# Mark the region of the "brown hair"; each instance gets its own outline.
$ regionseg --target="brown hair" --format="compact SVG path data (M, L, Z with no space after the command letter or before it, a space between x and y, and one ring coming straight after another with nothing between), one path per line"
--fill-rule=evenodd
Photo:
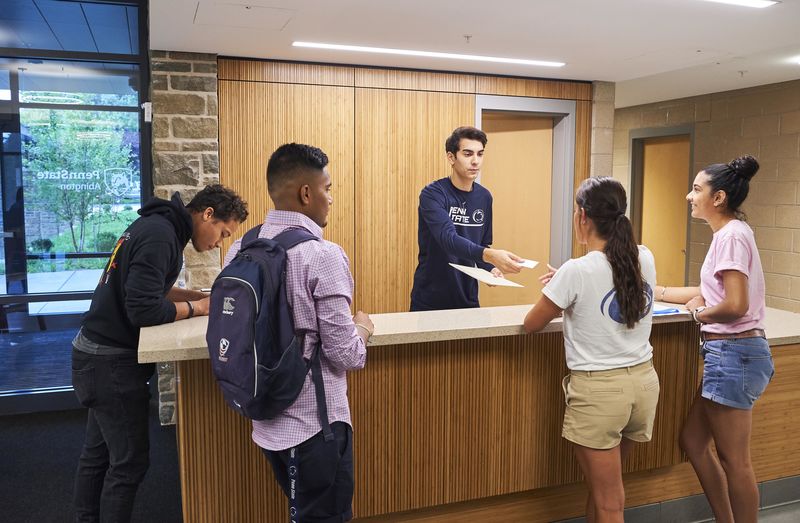
M646 311L647 303L644 293L644 285L639 258L639 250L634 237L631 223L625 215L627 200L625 190L620 182L610 177L593 177L584 181L579 188L575 200L595 225L598 233L606 242L604 252L612 268L613 283L622 318L628 329L633 328Z

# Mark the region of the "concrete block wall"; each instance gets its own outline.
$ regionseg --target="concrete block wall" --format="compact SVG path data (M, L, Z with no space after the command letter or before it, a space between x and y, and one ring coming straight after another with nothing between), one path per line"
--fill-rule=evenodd
M615 113L612 170L614 176L629 187L630 177L629 134L631 130L692 124L694 128L693 156L695 173L711 163L726 162L743 154L753 154L759 161L761 169L751 182L751 191L743 208L755 233L765 273L768 306L800 313L800 80L618 109ZM689 238L690 284L699 283L699 271L712 237L711 229L703 222L692 221Z
M590 176L612 176L612 165L615 109L614 110L615 96L615 84L611 82L593 82L592 109L592 124L590 170Z

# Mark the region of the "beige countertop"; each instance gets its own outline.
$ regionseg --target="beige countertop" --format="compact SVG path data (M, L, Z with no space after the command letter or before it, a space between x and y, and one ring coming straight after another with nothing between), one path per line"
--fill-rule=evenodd
M531 305L512 306L436 311L375 314L370 316L375 326L375 332L369 343L369 347L473 338L494 337L524 334L522 322ZM205 339L207 317L197 317L164 325L142 328L139 346L139 362L152 362L208 359L208 354ZM767 308L766 331L771 346L800 343L800 314ZM690 320L689 314L685 312L676 315L655 316L654 324L686 321ZM558 318L549 324L542 332L561 332L562 320Z

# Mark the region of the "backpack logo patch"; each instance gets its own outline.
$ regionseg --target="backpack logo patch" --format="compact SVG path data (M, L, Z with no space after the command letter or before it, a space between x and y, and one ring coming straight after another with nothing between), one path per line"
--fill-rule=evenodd
M234 304L235 300L233 297L224 297L223 300L224 300L222 313L226 315L233 315L235 308Z
M225 338L221 338L219 344L219 360L225 362L229 359L226 356L229 346L229 340Z

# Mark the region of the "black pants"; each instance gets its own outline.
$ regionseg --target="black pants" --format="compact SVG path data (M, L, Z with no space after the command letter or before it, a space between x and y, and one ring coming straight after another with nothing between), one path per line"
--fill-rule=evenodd
M81 404L89 408L85 440L75 480L74 502L77 522L129 522L137 490L149 466L149 454L148 413L150 393L147 383L154 373L155 364L137 364L135 353L130 356L98 356L72 350L72 372L73 386Z
M335 436L333 441L325 442L321 432L296 447L297 472L294 476L297 513L291 520L300 523L337 523L352 520L353 474L352 443L352 428L344 422L336 422L330 425ZM288 499L290 495L289 476L290 449L279 451L262 450L272 466L276 478Z

